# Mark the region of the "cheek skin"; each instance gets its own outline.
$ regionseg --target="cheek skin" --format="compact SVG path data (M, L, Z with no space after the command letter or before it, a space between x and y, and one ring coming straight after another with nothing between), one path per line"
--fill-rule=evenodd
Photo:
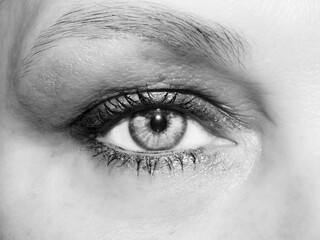
M101 234L117 239L122 239L130 233L133 237L142 233L145 237L158 235L165 236L170 232L176 234L183 233L196 223L196 229L200 227L207 228L209 219L202 220L205 213L202 208L206 205L205 194L202 198L197 196L197 204L188 206L195 197L191 188L191 194L175 196L168 192L168 186L161 186L163 190L155 191L152 184L145 184L145 181L138 182L126 179L126 174L117 179L111 178L103 178L95 166L79 148L66 140L46 139L45 145L38 141L15 136L6 143L3 154L7 158L2 158L0 174L1 180L1 192L2 200L0 217L4 231L8 235L12 232L23 236L27 231L30 235L30 239L41 239L45 235L55 236L59 234L59 239L67 239L77 237L76 239L99 239ZM218 222L224 211L212 211L212 218L209 222ZM168 181L167 185L180 184L178 179L177 183ZM219 191L217 186L213 185L214 191ZM63 147L56 142L64 142ZM41 231L33 226L41 226ZM92 232L98 234L93 237ZM218 206L212 207L219 210ZM191 220L185 221L185 217ZM172 201L168 200L171 195ZM220 205L218 200L215 204Z
M270 232L263 224L258 224L246 231L242 227L250 226L255 222L260 222L267 217L276 227L282 222L280 213L284 208L285 200L286 184L279 185L279 178L275 174L268 183L262 182L254 186L248 184L242 190L229 195L222 202L218 202L199 215L195 215L190 221L183 221L178 215L179 221L172 219L164 224L155 222L148 217L148 221L140 221L141 217L135 208L140 208L143 214L146 207L143 201L134 208L121 211L122 196L109 195L116 192L112 189L101 194L103 188L113 188L106 182L97 182L97 176L93 174L94 167L80 152L72 152L62 155L61 150L39 144L30 143L25 139L12 139L13 144L7 143L6 148L9 152L5 152L6 160L2 159L0 171L1 194L0 218L4 235L9 236L13 233L19 239L43 239L43 236L49 236L53 239L137 239L137 236L145 236L138 239L148 239L159 236L159 239L177 239L181 237L185 239L208 239L212 236L219 238L227 235L231 239L236 236L246 236L261 237L261 232ZM171 205L162 206L155 203L155 207L146 209L157 218L157 214L169 210ZM268 198L268 207L274 209L266 216L264 203ZM136 214L132 221L127 221L126 216ZM19 148L19 151L12 152L12 148ZM179 206L187 203L184 201L180 201ZM129 192L133 190L122 188ZM71 143L68 147L74 147ZM173 208L169 211L175 212ZM147 193L143 192L147 197Z
M82 152L66 150L78 148L70 143L63 147L56 144L46 145L16 136L7 140L2 149L0 171L0 194L1 198L0 213L1 233L8 238L14 233L16 239L43 239L43 236L48 236L52 239L138 239L149 239L156 236L160 239L223 239L281 239L285 236L301 236L306 231L316 234L314 213L310 206L316 206L315 196L310 196L310 185L305 183L302 178L298 176L294 167L289 167L279 161L273 167L278 171L270 171L271 166L258 167L241 189L229 195L189 221L176 221L172 219L165 224L156 224L150 221L136 223L141 216L128 208L123 212L119 203L124 201L119 195L109 195L115 192L111 184L105 181L97 181L95 166L89 162ZM152 213L167 211L170 205L163 206L155 205L153 209L147 209ZM128 215L136 214L136 218L132 222L124 221ZM145 208L143 202L138 206L143 213ZM280 160L281 154L274 153L274 157ZM101 194L103 188L110 189ZM124 187L123 191L133 191ZM307 172L300 172L302 177ZM186 204L183 200L178 204ZM267 150L272 150L267 146Z
M43 239L44 236L48 236L52 239L100 239L104 236L112 237L118 226L118 230L121 223L116 220L108 218L106 209L102 199L93 199L85 194L84 188L89 189L94 188L87 192L94 193L96 185L89 186L94 182L91 171L93 166L82 160L84 155L73 152L66 154L62 154L59 149L32 143L20 138L21 139L12 139L12 145L7 144L6 149L14 148L18 148L20 151L9 152L5 152L6 160L2 159L1 166L1 211L0 219L2 224L3 234L8 237L12 234L18 239ZM111 203L110 210L114 207ZM121 212L118 217L121 219ZM28 238L24 235L28 233ZM79 175L83 176L80 180ZM75 147L70 144L69 147Z
M266 200L258 198L254 191L266 188L262 182L259 187L246 185L242 191L236 191L212 205L205 211L201 211L202 201L199 202L199 209L186 209L187 212L199 212L186 222L183 218L187 215L173 214L177 219L168 216L165 221L158 221L158 215L167 212L176 213L175 205L180 206L188 203L184 197L177 199L173 198L172 203L160 204L157 198L154 199L154 207L146 203L154 193L143 186L138 189L132 189L136 184L125 181L120 190L112 184L111 179L105 179L101 182L101 175L96 170L94 165L83 152L69 150L80 148L63 140L64 146L58 145L56 138L40 142L13 135L11 139L6 142L1 158L0 173L1 204L0 209L0 219L2 224L3 234L7 237L13 233L19 239L43 239L43 236L49 236L53 239L148 239L152 237L159 237L159 239L176 239L181 236L185 239L207 239L212 236L223 237L232 228L229 238L236 234L259 236L260 232L265 230L259 225L253 230L243 231L242 225L244 221L250 224L265 217L258 212L266 210L256 202L262 202ZM269 206L281 210L283 199L283 194L275 198L270 196ZM122 207L125 202L122 195L129 191L128 197L131 208ZM134 194L139 193L139 189L145 196L145 202L138 195L139 202L135 202ZM277 187L269 181L275 194L284 188L281 185ZM253 211L252 206L258 207L258 211L254 214L248 214ZM145 221L140 219L149 211ZM238 218L243 218L243 222L239 226ZM269 218L275 220L274 215ZM129 215L132 220L127 220ZM136 211L137 207L141 211Z
M145 181L132 180L132 176L122 175L116 179L101 176L107 172L98 169L93 160L88 162L89 156L76 145L59 136L44 137L37 134L31 134L22 127L16 125L5 128L11 130L1 135L2 139L6 139L0 158L0 194L1 198L0 211L1 228L2 234L8 238L13 233L19 239L43 239L43 236L49 236L53 239L75 239L99 239L107 235L107 239L135 239L139 236L143 236L147 239L153 236L168 237L169 233L173 240L180 234L185 234L190 230L190 239L205 237L215 231L199 232L195 229L206 229L213 224L218 224L223 216L228 216L232 217L233 213L228 211L234 202L230 200L230 205L221 205L222 201L211 201L215 203L208 205L207 193L212 190L208 189L200 196L192 187L183 195L174 193L172 185L184 189L184 182L178 178L171 178L175 181L166 180L166 184L159 185L160 180L152 184ZM214 194L219 195L219 186L224 184L220 183L210 185ZM233 199L233 194L227 194L228 198ZM170 188L172 193L167 192Z

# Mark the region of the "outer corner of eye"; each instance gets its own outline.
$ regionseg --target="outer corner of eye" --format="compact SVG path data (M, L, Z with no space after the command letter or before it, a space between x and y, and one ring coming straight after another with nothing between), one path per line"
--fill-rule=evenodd
M206 146L210 146L214 148L217 147L231 147L236 145L237 143L234 141L230 139L218 136L213 134L208 131L196 121L192 120L188 120L188 129L185 135L180 144L180 148L188 149L189 148L196 148Z

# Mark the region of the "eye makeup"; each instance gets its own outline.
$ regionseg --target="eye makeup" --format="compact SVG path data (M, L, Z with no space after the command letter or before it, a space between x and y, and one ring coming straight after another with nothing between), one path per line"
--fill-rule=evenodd
M190 149L182 151L171 151L145 152L131 152L113 145L108 146L98 141L93 141L88 148L88 149L93 151L94 153L93 157L98 158L99 164L111 168L125 168L131 170L136 171L137 175L143 173L147 173L153 176L156 172L167 173L172 173L178 171L182 171L190 167L195 168L202 160L206 158L204 148Z
M236 114L230 112L224 104L199 96L199 93L194 93L188 90L160 89L151 90L146 87L145 89L141 88L132 91L119 93L115 96L101 100L87 111L75 119L71 125L72 133L79 136L83 130L86 135L92 134L96 136L104 133L113 125L118 121L126 116L135 112L158 108L175 110L186 113L191 117L194 118L207 128L214 134L223 135L219 130L227 127L234 128L244 125Z
M167 172L174 172L178 169L180 170L196 168L200 164L211 162L211 164L216 163L219 155L218 146L214 142L207 146L201 146L194 149L180 149L176 150L168 149L163 149L160 151L130 151L108 143L104 143L98 140L99 137L107 135L112 128L127 117L134 116L138 113L153 110L165 109L165 111L177 111L182 113L198 122L205 130L215 138L227 139L235 144L231 133L245 127L243 123L221 103L208 99L199 93L186 90L172 89L151 89L147 87L144 89L138 89L122 92L112 97L104 98L88 110L75 119L70 126L70 133L74 136L82 141L92 153L93 157L99 159L98 163L110 168L124 168L136 171L138 175L142 172L146 172L152 175Z

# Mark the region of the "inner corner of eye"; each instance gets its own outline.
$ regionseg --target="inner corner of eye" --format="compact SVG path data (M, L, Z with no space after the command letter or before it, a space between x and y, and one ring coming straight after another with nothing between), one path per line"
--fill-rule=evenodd
M110 144L127 150L138 151L143 151L144 149L142 148L132 140L132 137L129 130L129 119L125 119L120 122L112 127L106 134L97 138L97 140L107 145Z

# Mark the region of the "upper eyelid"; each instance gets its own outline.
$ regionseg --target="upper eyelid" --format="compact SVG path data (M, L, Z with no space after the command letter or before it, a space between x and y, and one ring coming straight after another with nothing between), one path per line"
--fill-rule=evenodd
M49 28L44 29L41 24L42 7L39 7L39 14L31 14L34 21L30 21L30 30L33 30L33 26L37 24L37 29L42 30L39 32L35 31L33 36L39 37L37 39L17 38L15 40L22 39L27 42L25 43L21 42L27 46L23 49L30 50L31 47L34 50L27 52L23 52L23 54L17 54L17 56L25 57L23 61L26 65L21 68L22 71L14 71L17 75L12 75L12 79L19 80L23 75L23 69L27 70L27 67L39 67L34 63L43 58L45 53L41 49L34 46L42 46L48 49L55 44L43 45L40 43L50 43L50 40L57 40L54 43L59 45L61 40L69 36L73 36L70 34L64 35L62 30L66 30L63 26L63 21L70 20L77 10L78 9L81 16L74 18L73 25L68 25L71 27L79 26L76 24L82 17L84 18L95 12L102 15L114 12L114 8L118 8L127 5L122 2L117 4L116 1L111 1L112 4L105 4L106 6L92 6L88 8L86 5L72 7L71 11L64 14L62 11L62 16L58 19L52 19L52 25L49 21ZM181 24L185 28L190 27L199 28L200 31L205 27L207 31L201 31L205 38L207 33L221 33L215 36L220 36L227 32L226 38L219 38L224 41L229 39L232 40L233 46L229 49L240 50L240 56L239 60L243 60L242 56L250 56L250 46L242 34L237 33L238 29L232 29L232 26L220 26L224 22L218 23L208 24L206 19L200 20L188 14L174 11L171 9L160 6L156 6L154 11L158 11L158 16L178 16L185 24ZM38 124L39 121L48 123L42 128L49 129L47 128L54 129L61 127L79 112L68 109L67 110L71 115L67 115L65 112L53 111L51 106L47 105L46 100L46 96L42 99L25 96L20 97L18 93L18 100L26 104L22 106L28 109L26 113L28 119L30 119ZM258 111L263 113L263 117L267 116L266 119L274 121L270 116L269 109L265 109L265 105L262 105L264 97L259 93L250 100L257 106ZM141 7L140 11L144 10L147 14L151 10L154 5L147 4ZM246 88L248 87L244 79L237 79L237 82ZM82 109L83 105L82 103L78 105L73 103L74 109ZM38 111L40 105L49 110L45 112ZM141 17L150 17L153 13L144 15L140 14ZM19 58L12 60L12 63L21 61ZM46 38L46 34L49 34L52 38ZM62 10L68 9L68 6L61 8ZM27 60L34 60L33 64ZM89 96L84 94L83 99ZM134 7L135 3L131 3L131 6ZM106 20L107 18L102 17L102 20ZM162 20L158 18L153 18L156 20ZM47 30L51 30L51 35L49 33ZM60 95L55 98L59 100ZM166 20L170 21L173 20L169 18ZM253 91L250 90L251 97ZM237 56L235 56L235 60L237 61ZM254 87L251 89L260 89ZM27 18L25 22L29 22ZM99 23L103 25L103 21ZM148 21L140 21L144 23ZM149 25L153 25L151 21ZM21 109L17 108L19 112ZM110 10L108 13L108 7ZM163 14L167 12L167 15ZM55 30L61 30L59 32ZM21 49L18 46L17 49ZM20 66L22 64L16 64ZM36 100L33 103L32 100ZM57 100L57 106L59 103ZM54 115L53 112L57 112ZM84 37L88 36L82 35Z
M199 97L217 107L221 108L227 112L232 110L231 107L217 100L217 98L205 92L201 89L194 86L192 91L188 87L177 85L172 85L168 88L151 88L147 85L144 87L135 87L127 89L121 88L123 89L110 89L104 93L102 92L99 93L100 99L94 101L84 108L89 110L94 108L107 101L113 99L117 99L117 97L122 97L129 98L129 102L132 94L145 94L149 95L152 99L152 94L157 92L158 93L165 93L164 100L168 94L173 93L177 94L178 93L182 93L194 96L195 97Z
M191 95L189 91L180 92L177 90L170 89L169 93L162 90L162 94L166 95L171 93L175 94L167 99L161 103L161 98L157 100L153 100L148 103L141 103L141 97L136 96L140 102L135 106L129 106L123 111L118 105L113 103L110 107L114 105L114 109L107 109L106 104L111 101L118 102L117 97L112 97L87 110L69 124L69 133L77 139L84 139L88 136L96 137L97 134L104 134L113 126L123 119L127 117L135 111L147 110L148 106L152 109L157 108L165 108L178 111L183 111L205 128L211 133L221 137L228 138L226 130L227 128L232 129L247 127L245 122L241 122L230 114L223 111L217 104L218 103L213 104L202 98L200 92L197 96ZM149 94L145 91L138 93L146 98L152 93L156 94L157 90L149 90ZM192 104L189 106L185 106L189 100ZM120 94L120 96L124 102L124 96ZM192 103L195 98L196 103Z
M184 23L183 27L188 28L195 28L195 27L200 30L204 30L201 28L205 28L208 30L206 31L193 31L196 29L193 29L192 33L203 34L205 33L214 35L217 38L215 44L215 48L216 47L222 51L226 50L228 53L228 49L221 48L220 49L219 44L223 44L221 46L227 43L227 41L233 40L235 40L230 42L231 45L235 43L235 46L231 46L231 48L235 47L238 43L239 44L241 45L237 46L241 48L239 52L245 54L246 50L249 50L248 49L242 47L246 45L245 40L238 36L238 34L230 30L228 30L222 27L218 24L217 25L213 25L213 27L205 25L203 22L199 21L195 20L197 19L190 18L182 13L178 13L178 19L182 21L184 21ZM33 66L33 60L39 60L39 58L43 57L43 53L44 53L41 49L37 49L38 46L44 47L46 45L40 44L41 40L41 34L38 39L40 42L34 44L33 49L27 56L24 60L25 64L26 63L25 67L29 68ZM48 68L44 67L44 72L40 72L36 71L35 73L38 73L35 81L34 84L38 84L41 82L47 80L40 77L38 76L42 76L47 77L46 74L52 74L52 70L57 72L58 76L60 70L62 71L62 75L66 73L63 73L64 64L68 65L68 63L66 63L62 62L62 66L59 66L63 69L52 69L51 66ZM39 99L38 97L36 100L37 102L41 102L41 104L46 105L46 100L47 96L46 91L50 91L50 87L49 85L46 89L46 83L45 83L40 87L44 86L44 93L45 94L41 93L43 97ZM88 90L87 89L88 93L86 96L83 92L84 97L82 98L90 98L89 94L94 95L98 92L97 91L96 88L98 84L96 83L95 82L96 86L90 87L92 86L87 86ZM58 117L62 119L60 122L56 121L57 123L52 122L56 126L58 127L62 125L68 121L73 116L69 115L68 120L66 116L65 119L62 115L61 117L56 115L60 114L58 113L54 116ZM56 83L57 86L65 84L68 85L68 80L67 75L64 79L53 74L52 79L48 80L53 81L57 78L61 79L61 83ZM32 100L36 99L32 96L26 96L22 95L17 97L22 99L22 102L28 102L29 99ZM167 9L165 9L165 11L160 11L159 15L165 16L166 11L168 11L167 14L174 17L175 13ZM243 78L237 78L237 82L239 82L241 86L243 89L243 87L246 83ZM223 72L229 76L232 81L236 82L232 75L232 71ZM82 102L81 105L76 105L74 102L75 109L82 109L85 103ZM99 85L100 89L104 85L110 87L108 86L108 82L104 80L106 82L99 84ZM43 38L45 44L49 43L53 43L47 38ZM220 34L219 36L219 32L220 30L222 35L225 34L232 34L224 37L226 37L226 39L224 39ZM31 109L40 115L42 113L39 113L32 105L30 109ZM70 35L66 36L60 36L63 38L60 38L54 39L58 41L65 37L72 36ZM63 98L58 95L57 97L56 95L56 102L59 102L59 97ZM32 79L25 78L23 82L27 82ZM89 89L95 90L96 92L96 93L90 92L89 93ZM169 78L169 81L175 81L175 77L172 79ZM202 35L203 38L207 39L208 36ZM189 34L191 32L185 31L184 30L185 34ZM31 84L22 84L21 86L29 85L33 85ZM262 102L261 101L257 101L257 105L258 105ZM52 29L50 30L52 30L51 35L56 30ZM63 22L63 18L62 17L59 21ZM58 88L56 92L62 92L64 91L59 91L59 89ZM238 56L234 56L235 58L239 60ZM49 47L44 49L50 49L50 47L52 46L47 46ZM42 33L45 35L45 29ZM177 75L179 79L179 73L175 74ZM186 43L187 44L185 45L190 47L190 45ZM63 30L62 26L59 26L62 28L59 30ZM189 81L188 77L185 81ZM53 82L51 86L55 84L55 82ZM80 113L75 111L75 114ZM29 101L31 106L32 102L30 101ZM210 80L209 77L206 81ZM214 56L219 56L217 55L211 55ZM223 42L221 42L217 41L219 40ZM28 91L30 92L34 91L33 89L32 91ZM181 82L180 80L180 84L182 85ZM243 82L242 85L240 82ZM26 91L21 91L24 92L28 92ZM51 114L47 114L48 116ZM59 44L58 42L55 43ZM51 121L47 121L50 122L51 124ZM189 70L192 71L192 69ZM187 29L182 29L185 30ZM34 51L33 53L31 52ZM190 63L186 64L187 65ZM171 74L173 73L168 73ZM129 78L128 81L130 80ZM52 95L52 90L51 93Z
M154 104L163 104L166 99L169 105L175 99L177 94L184 94L195 97L198 97L218 108L219 108L229 114L233 114L230 112L231 108L227 109L226 105L222 103L217 100L212 96L207 96L206 94L197 92L198 91L193 91L185 89L173 89L175 88L170 89L164 88L154 89L150 89L146 88L135 88L135 90L126 90L116 91L116 93L111 96L104 97L101 93L99 100L89 104L88 106L84 107L85 110L78 116L74 119L69 122L73 122L88 112L89 112L102 105L104 106L106 102L108 102L115 107L119 107L112 102L112 100L119 103L119 98L123 97L131 106L130 101L136 101L132 99L132 95L136 94L138 96L139 100L144 99L141 101L147 101L146 103L151 105ZM152 93L165 93L161 100L155 101L156 99L152 99ZM168 94L173 94L173 97L168 100ZM146 93L150 98L144 97Z

